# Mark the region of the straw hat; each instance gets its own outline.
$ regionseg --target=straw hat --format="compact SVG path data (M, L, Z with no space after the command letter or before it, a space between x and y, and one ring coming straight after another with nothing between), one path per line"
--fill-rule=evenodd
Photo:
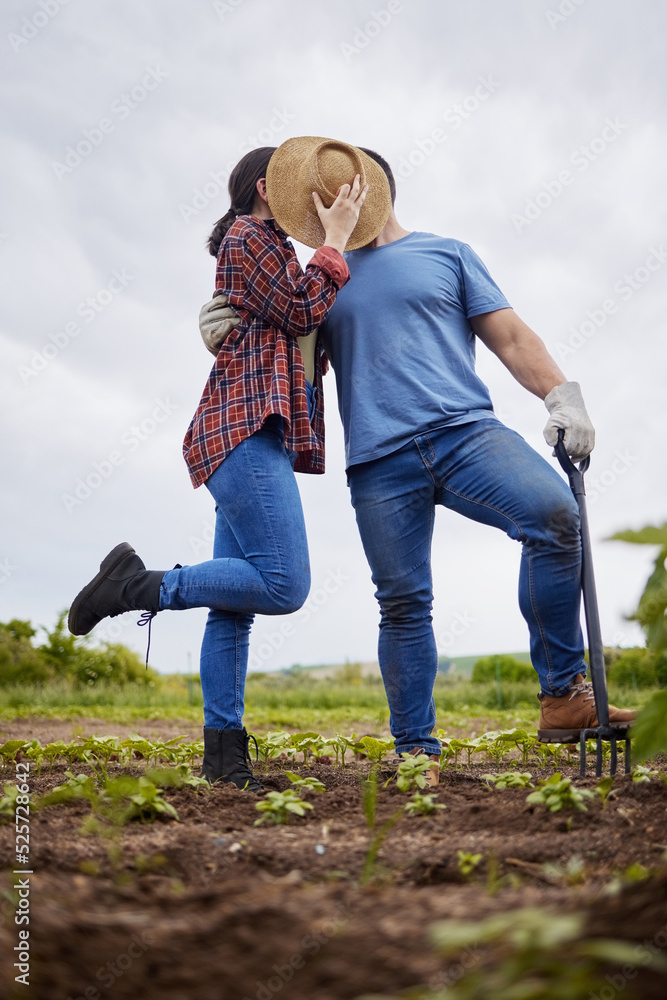
M326 236L312 197L312 192L317 191L326 207L331 206L341 185L353 182L355 175L360 174L361 184L369 183L369 189L357 223L346 245L346 250L353 250L372 242L384 227L391 209L391 198L388 180L382 168L366 154L354 146L327 138L307 136L289 139L279 146L270 159L266 174L268 204L279 226L290 236L302 243L313 248L321 246Z

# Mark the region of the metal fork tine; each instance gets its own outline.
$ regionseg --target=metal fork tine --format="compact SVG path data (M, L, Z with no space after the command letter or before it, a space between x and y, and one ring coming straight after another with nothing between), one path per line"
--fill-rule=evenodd
M580 777L583 778L586 776L586 731L582 730L580 734Z

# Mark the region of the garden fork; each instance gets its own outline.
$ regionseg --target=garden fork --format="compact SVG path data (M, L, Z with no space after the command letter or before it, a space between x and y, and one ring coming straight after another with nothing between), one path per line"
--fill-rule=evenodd
M590 463L590 456L586 457L577 467L570 458L563 443L564 431L559 429L555 453L562 468L568 477L569 483L579 509L582 553L582 588L592 685L599 726L580 730L580 773L583 778L586 772L586 738L596 738L596 776L602 775L602 740L608 740L611 744L610 774L615 775L617 767L617 740L625 740L625 772L629 774L631 758L631 743L627 727L611 726L609 720L609 708L602 639L592 559L592 553L585 497L584 474Z

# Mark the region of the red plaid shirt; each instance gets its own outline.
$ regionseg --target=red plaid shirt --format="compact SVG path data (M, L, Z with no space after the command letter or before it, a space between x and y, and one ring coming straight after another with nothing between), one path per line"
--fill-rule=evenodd
M304 369L296 338L310 333L322 323L335 300L336 291L349 280L349 270L341 254L327 246L317 250L303 273L291 244L273 219L260 220L252 216L240 216L228 231L221 246L216 273L216 290L225 293L242 322L229 334L220 349L184 441L183 452L194 487L202 485L235 446L258 430L270 414L280 414L284 420L286 447L298 453L294 471L324 473L324 425L322 388L323 358L318 348L315 354L316 409L312 426L309 420Z

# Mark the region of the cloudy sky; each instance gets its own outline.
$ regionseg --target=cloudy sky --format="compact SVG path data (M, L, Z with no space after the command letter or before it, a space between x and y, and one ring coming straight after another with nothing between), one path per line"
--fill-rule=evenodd
M198 339L197 311L213 290L214 262L202 247L213 222L227 210L227 171L247 149L304 134L330 136L378 149L400 176L396 212L403 226L465 240L478 252L518 313L540 334L570 379L580 381L598 439L587 481L604 640L626 646L642 640L638 629L624 620L642 589L654 550L605 540L613 531L667 520L665 303L667 244L665 99L667 7L657 0L260 0L4 0L1 21L2 132L0 246L4 284L0 305L3 476L0 554L0 621L19 617L50 627L115 543L128 539L153 569L210 558L213 509L206 490L191 490L180 446L212 360ZM375 659L378 613L348 497L333 374L326 378L328 469L325 477L299 477L311 547L313 587L307 606L290 619L257 619L251 663L256 668ZM440 652L450 656L527 649L527 634L515 600L520 547L503 535L440 510L434 539L435 631ZM500 417L549 458L542 436L547 411L481 346L478 369L489 386ZM205 611L163 614L154 622L151 664L165 672L196 666ZM94 633L143 651L145 636L128 614Z

